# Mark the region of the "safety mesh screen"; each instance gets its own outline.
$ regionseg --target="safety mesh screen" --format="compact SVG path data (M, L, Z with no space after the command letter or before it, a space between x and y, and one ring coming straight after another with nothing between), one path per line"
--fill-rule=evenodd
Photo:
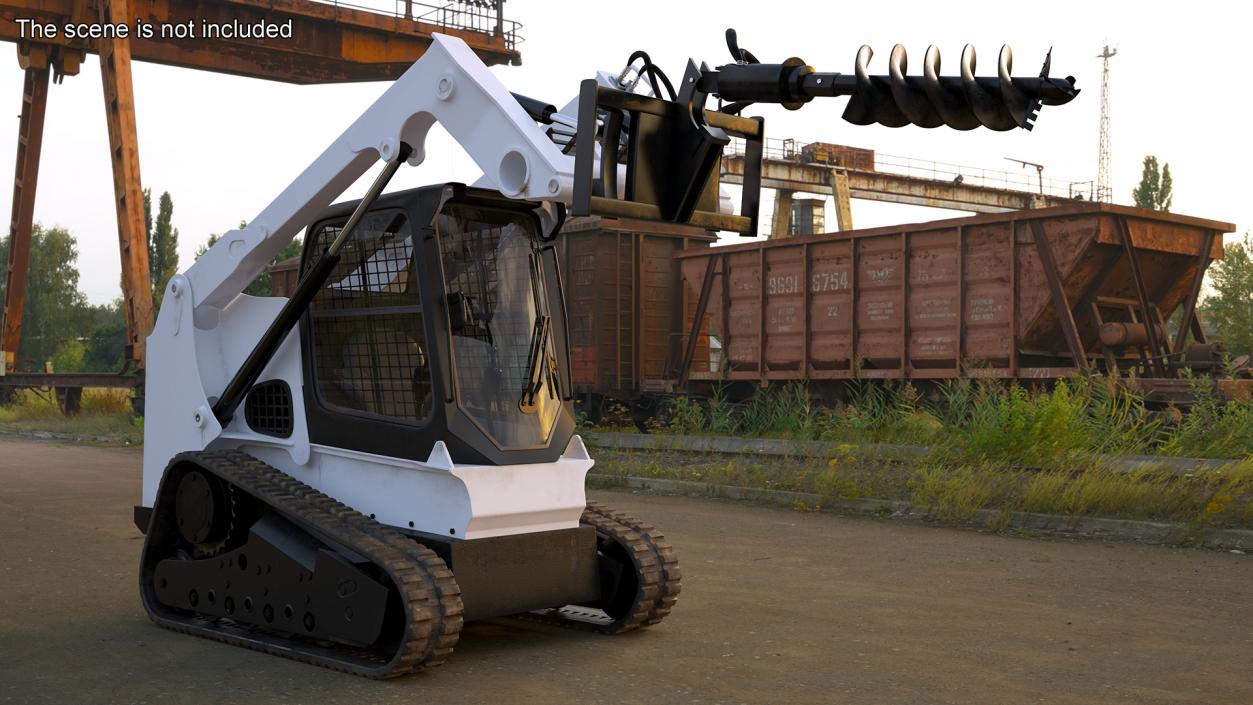
M413 239L404 213L392 210L368 213L362 218L327 281L311 305L312 342L317 391L324 404L345 409L410 420L426 419L431 413L431 387L420 298L415 269ZM330 224L319 229L313 240L321 252L340 232L341 224Z
M287 384L279 379L255 384L248 394L245 404L245 418L249 427L258 433L281 438L291 437L293 430L293 404L290 390Z

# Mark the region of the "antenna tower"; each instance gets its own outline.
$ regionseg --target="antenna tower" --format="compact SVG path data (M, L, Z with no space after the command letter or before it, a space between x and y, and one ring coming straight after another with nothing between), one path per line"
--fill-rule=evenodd
M1097 184L1093 200L1101 202L1112 202L1111 146L1109 93L1110 59L1117 54L1117 49L1113 49L1107 44L1097 58L1103 59L1103 66L1101 92L1099 150Z

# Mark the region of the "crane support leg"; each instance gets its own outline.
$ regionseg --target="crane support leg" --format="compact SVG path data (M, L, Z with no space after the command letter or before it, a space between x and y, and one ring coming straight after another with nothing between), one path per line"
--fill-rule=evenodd
M115 192L122 275L123 303L127 332L126 359L140 370L144 368L144 340L153 327L153 308L148 259L148 252L141 184L131 68L131 55L129 39L105 39L100 42L99 53ZM131 21L126 0L100 0L100 20L105 23L124 24Z
M851 200L849 181L847 171L843 168L832 168L831 174L833 202L838 231L842 232L854 229L851 210Z
M49 66L31 67L26 68L18 138L11 220L9 230L10 243L6 273L6 283L2 321L3 336L0 340L0 373L15 366L20 340L33 222L33 215L49 82Z
M781 239L789 237L791 230L791 222L794 192L789 190L776 190L774 212L769 239Z

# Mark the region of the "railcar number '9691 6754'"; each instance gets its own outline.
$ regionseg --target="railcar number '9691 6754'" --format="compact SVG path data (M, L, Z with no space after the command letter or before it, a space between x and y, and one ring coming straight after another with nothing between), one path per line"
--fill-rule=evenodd
M846 270L833 272L814 272L810 278L810 293L819 293L829 291L847 290L849 286L848 272ZM768 295L792 294L800 292L800 286L801 276L797 274L788 274L784 275L772 275L767 277L767 291Z

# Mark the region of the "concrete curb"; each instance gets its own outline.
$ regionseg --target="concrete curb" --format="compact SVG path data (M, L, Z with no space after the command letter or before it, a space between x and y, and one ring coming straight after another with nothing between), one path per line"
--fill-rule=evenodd
M1253 530L1231 529L1164 522L1096 517L1078 517L1020 512L1011 512L983 509L978 511L963 525L984 528L1125 541L1150 544L1199 546L1207 548L1248 552L1253 550ZM904 501L868 499L824 499L818 494L720 485L683 480L615 476L592 473L587 477L606 486L620 486L636 490L760 502L790 506L799 503L814 507L885 517L928 521L936 518L936 509Z
M110 436L89 436L67 433L40 431L25 431L0 428L0 436L6 436L39 440L57 440L81 443L89 442L115 444L115 445L136 447L142 444L132 442L127 439Z
M928 455L931 451L929 447L891 444L844 444L821 441L815 441L659 434L590 432L583 435L590 445L613 449L634 450L667 450L789 457L824 457L837 454L840 447L850 448L857 453L886 457L916 458Z
M615 450L665 450L689 452L701 452L778 457L829 457L845 451L863 457L886 460L903 460L923 458L931 454L933 448L925 446L890 444L845 444L822 441L814 441L658 434L590 432L583 434L589 445ZM1123 472L1132 472L1144 469L1179 474L1215 470L1241 459L1211 459L1156 456L1103 456L1102 460L1110 466Z

